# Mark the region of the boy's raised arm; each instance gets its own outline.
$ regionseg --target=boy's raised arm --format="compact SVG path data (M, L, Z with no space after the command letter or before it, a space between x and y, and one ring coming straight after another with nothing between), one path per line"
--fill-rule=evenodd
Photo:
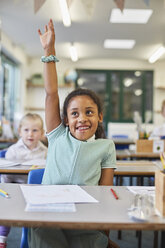
M46 122L47 132L51 131L55 128L61 123L60 112L59 104L58 87L57 77L56 64L55 62L47 62L45 63L44 64L44 81L46 94L45 107L45 112ZM45 26L45 30L43 34L41 33L40 28L38 31L40 38L41 43L44 50L44 56L56 55L55 50L55 35L53 23L51 19L50 18L49 24Z

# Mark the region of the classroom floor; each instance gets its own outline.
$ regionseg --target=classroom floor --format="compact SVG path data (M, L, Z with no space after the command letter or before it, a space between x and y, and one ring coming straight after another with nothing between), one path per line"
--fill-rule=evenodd
M138 248L138 240L136 236L136 232L134 231L122 231L122 238L120 241L117 236L118 234L118 232L116 231L111 231L110 236L113 241L117 243L120 247L121 248ZM10 234L9 235L7 244L7 248L20 248L21 232L22 229L20 228L11 228ZM141 248L153 248L153 240L154 234L153 236L153 231L143 231L142 234L142 244ZM160 247L160 239L159 242L158 247ZM160 232L159 234L159 240L160 238Z

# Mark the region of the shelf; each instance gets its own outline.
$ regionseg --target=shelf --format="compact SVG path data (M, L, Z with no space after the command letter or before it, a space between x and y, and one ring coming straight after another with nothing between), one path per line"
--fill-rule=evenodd
M158 86L154 88L160 90L165 90L165 87L163 86Z
M30 111L45 111L45 108L31 107L25 107L25 110Z
M44 84L34 84L28 80L27 81L27 85L26 83L27 88L44 88ZM58 88L70 88L75 86L72 84L67 84L69 85L65 84L63 85L58 85Z
M27 84L27 88L44 88L44 84L34 84L28 81Z

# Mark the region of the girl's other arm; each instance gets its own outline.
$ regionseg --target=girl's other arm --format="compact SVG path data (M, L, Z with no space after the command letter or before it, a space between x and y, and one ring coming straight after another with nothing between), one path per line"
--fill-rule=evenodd
M60 112L59 104L58 87L57 77L56 64L55 62L47 62L49 63L44 63L44 81L46 94L45 107L45 112L46 122L47 132L51 131L55 128L61 123ZM45 32L42 34L39 28L38 32L40 36L40 39L41 43L44 50L44 55L47 56L52 55L56 55L55 50L55 35L53 23L51 19L50 19L49 23L45 27Z
M99 183L99 185L106 185L104 186L108 185L106 186L111 185L113 185L113 183L114 169L112 168L105 168L101 170L101 177Z

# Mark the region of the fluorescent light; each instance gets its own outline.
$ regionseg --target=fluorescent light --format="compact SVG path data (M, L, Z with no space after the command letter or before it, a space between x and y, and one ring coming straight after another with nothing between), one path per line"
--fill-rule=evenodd
M78 59L77 51L75 46L71 45L69 49L70 49L70 54L72 61L76 62Z
M134 92L135 95L138 96L142 95L143 91L140 89L136 89Z
M114 8L111 13L109 22L110 21L112 23L139 23L143 24L147 23L150 17L153 12L153 10L149 9L124 9L122 13L119 8Z
M165 52L165 47L162 46L154 53L153 54L149 59L149 62L152 63L153 63L161 57Z
M133 48L135 44L135 40L124 40L118 39L120 40L114 39L106 39L104 42L104 48L119 49L131 49Z
M68 26L67 27L71 25L71 20L68 7L66 0L59 0L59 2L61 10L62 17L64 26Z
M125 87L129 87L133 84L133 80L131 79L128 79L124 80L124 85Z

